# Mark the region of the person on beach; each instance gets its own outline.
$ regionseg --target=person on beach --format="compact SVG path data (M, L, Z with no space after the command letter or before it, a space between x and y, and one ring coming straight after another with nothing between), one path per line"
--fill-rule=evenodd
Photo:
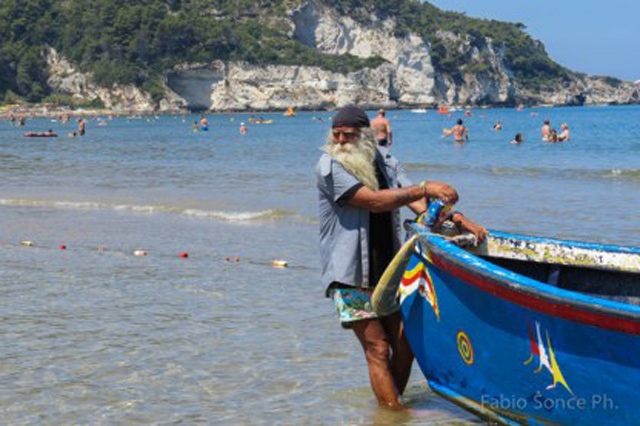
M557 139L558 142L567 141L571 140L570 139L570 133L568 125L564 122L561 126L561 132L558 134Z
M418 185L411 184L400 164L389 152L389 148L378 145L375 133L365 112L354 104L340 109L333 118L331 131L323 148L324 152L314 168L319 195L320 251L322 270L321 280L326 296L333 299L343 328L352 330L363 348L372 389L380 406L396 409L404 408L400 398L407 385L414 357L405 336L399 311L380 318L372 309L370 299L375 286L402 243L400 207L407 206L416 214L424 213L427 207L426 199L433 197L453 205L458 199L457 191L448 184L434 181L424 181ZM481 241L487 236L487 229L471 221L459 212L452 212L448 217L462 231L470 231Z
M454 137L454 141L459 143L463 143L468 141L468 129L463 124L463 119L458 119L456 125L450 129L445 129L445 137L453 135Z
M550 135L551 131L550 122L548 119L545 119L541 128L541 131L542 141L550 141Z
M375 132L377 141L380 146L391 146L393 142L392 139L392 131L391 127L390 122L386 117L386 113L385 109L379 109L377 115L371 122L371 127Z

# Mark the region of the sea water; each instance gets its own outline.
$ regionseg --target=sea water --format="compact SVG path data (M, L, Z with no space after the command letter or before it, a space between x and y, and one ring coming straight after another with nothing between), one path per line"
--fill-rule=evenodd
M331 112L303 112L287 119L280 114L263 114L273 124L250 124L248 114L209 114L210 131L192 131L195 115L89 118L85 137L70 137L76 124L29 117L25 127L12 127L7 120L0 121L0 334L0 405L4 424L417 424L474 423L479 420L430 392L416 366L406 396L409 413L391 413L376 407L359 344L350 332L342 330L319 282L317 199L313 169L330 127ZM474 109L468 117L460 110L447 115L389 111L394 137L393 151L413 180L442 180L455 186L461 197L456 208L491 229L612 244L640 245L640 107L611 107L512 109ZM571 126L571 142L554 144L541 142L540 129L545 118L557 129L563 121ZM461 117L470 130L470 141L460 146L442 135ZM59 138L25 138L23 131L58 131ZM509 144L517 132L525 136L522 145ZM273 268L272 260L285 260L289 268ZM247 135L239 134L240 121L248 125ZM501 131L491 130L496 121L504 123Z

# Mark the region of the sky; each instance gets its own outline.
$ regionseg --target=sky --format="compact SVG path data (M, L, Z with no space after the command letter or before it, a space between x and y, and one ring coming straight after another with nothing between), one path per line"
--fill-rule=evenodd
M463 12L468 16L510 22L519 22L525 25L527 33L544 44L547 52L554 61L573 71L594 75L610 76L632 81L640 80L640 0L611 0L607 1L583 0L427 0L433 5L443 10Z

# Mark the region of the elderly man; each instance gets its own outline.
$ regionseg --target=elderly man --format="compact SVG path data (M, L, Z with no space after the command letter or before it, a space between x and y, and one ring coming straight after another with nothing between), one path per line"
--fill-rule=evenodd
M402 243L402 237L399 208L406 205L417 214L426 211L426 199L434 197L451 204L458 201L457 191L447 184L433 181L424 181L417 185L411 184L397 160L383 146L379 148L367 114L356 106L350 105L340 109L333 119L332 128L324 148L324 152L316 166L316 178L319 191L320 247L322 270L322 283L326 288L326 295L334 300L343 328L352 329L362 346L367 363L372 390L381 406L397 409L404 407L400 399L409 378L413 355L405 337L399 312L380 318L371 308L370 297L374 287ZM472 232L482 241L487 233L485 228L469 220L458 211L449 218L462 230Z

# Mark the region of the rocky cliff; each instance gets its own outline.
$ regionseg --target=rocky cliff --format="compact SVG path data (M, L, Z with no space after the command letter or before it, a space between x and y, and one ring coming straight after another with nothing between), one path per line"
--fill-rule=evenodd
M114 110L125 110L131 112L151 112L156 111L165 112L185 110L188 106L188 102L165 86L165 97L158 102L154 102L151 96L134 85L115 85L111 87L104 87L97 85L93 82L91 74L79 72L69 61L59 55L57 51L50 47L46 47L43 52L49 68L48 85L57 92L70 95L78 101L83 102L90 102L96 100L100 100L106 108Z
M436 72L432 63L429 44L413 33L401 38L394 35L395 21L388 19L367 27L314 1L309 0L289 12L286 18L292 39L330 55L349 54L360 57L379 56L386 61L382 65L344 74L307 66L269 66L259 67L243 62L216 62L204 64L182 64L166 71L164 100L154 102L150 95L133 86L99 87L92 83L90 75L76 72L71 64L51 49L46 50L50 71L49 85L57 91L85 100L98 98L109 108L142 111L171 111L189 109L222 111L239 110L283 110L290 106L299 109L330 109L348 103L357 103L366 107L431 107L439 104L478 105L554 104L560 105L613 104L640 103L640 84L574 74L569 81L535 91L519 87L504 58L504 53L487 38L480 44L471 42L463 36L443 31L436 36L452 46L470 62L482 64L481 71L464 73L456 76Z

